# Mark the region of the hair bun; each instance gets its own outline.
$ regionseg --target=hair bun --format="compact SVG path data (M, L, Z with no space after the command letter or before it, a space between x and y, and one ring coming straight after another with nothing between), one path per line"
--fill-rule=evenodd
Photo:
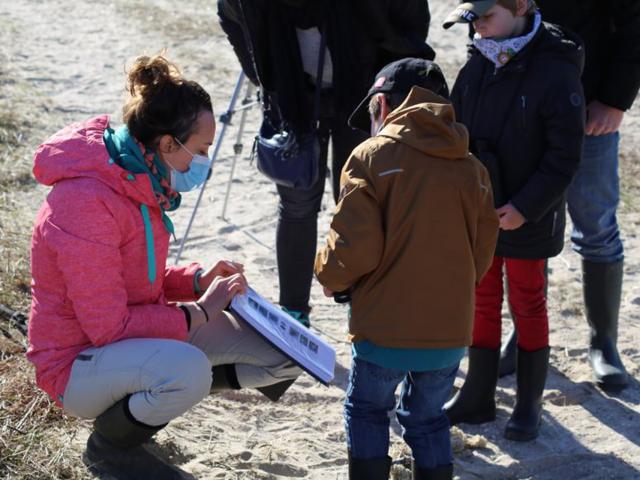
M170 62L161 55L156 55L152 57L146 56L137 57L128 72L128 76L127 89L133 97L146 97L170 85L177 86L183 83L183 78L177 66Z
M198 83L185 79L176 65L165 58L162 53L154 56L141 56L135 59L127 73L126 91L130 94L123 107L123 120L134 137L148 147L156 148L158 139L163 135L169 135L185 142L195 129L199 114L204 111L212 112L211 98Z

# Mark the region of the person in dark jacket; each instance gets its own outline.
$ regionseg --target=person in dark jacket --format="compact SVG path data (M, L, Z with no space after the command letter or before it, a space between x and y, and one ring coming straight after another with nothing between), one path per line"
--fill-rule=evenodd
M472 21L476 32L471 56L459 74L452 92L452 99L458 118L470 130L471 150L489 169L501 229L492 267L477 287L473 340L469 353L469 367L466 381L462 389L446 407L451 422L483 423L495 419L495 394L501 334L501 306L503 298L503 268L506 272L509 289L508 295L518 331L517 385L517 402L504 434L508 438L521 441L536 438L539 429L542 393L545 385L549 354L547 313L544 274L546 260L562 251L565 220L565 193L579 164L584 132L584 96L580 79L584 56L581 42L576 36L556 26L544 23L533 2L526 0L497 0L464 3L457 8L444 26L450 26L457 21Z
M321 158L318 179L309 189L302 190L276 185L280 199L276 244L280 291L280 305L301 322L308 325L310 308L309 300L317 238L317 218L325 186L329 138L332 146L333 199L338 197L340 172L352 149L367 138L364 134L347 126L348 117L365 95L377 71L391 61L406 57L433 59L435 54L426 43L430 18L427 0L407 0L399 3L389 0L218 0L218 12L222 28L226 32L244 71L251 81L262 88L263 101L278 110L283 121L297 134L312 131L315 85L320 80L322 91L319 128ZM322 80L316 79L322 33L325 33L326 47Z
M623 250L616 214L619 197L618 162L619 128L625 112L632 106L640 86L640 2L632 0L617 0L606 2L591 0L572 0L566 1L536 0L546 20L565 26L575 32L585 41L586 63L582 78L587 105L587 121L581 165L568 191L568 207L574 226L571 237L574 249L582 256L583 286L586 318L591 329L590 335L589 358L597 384L605 390L618 391L628 386L628 376L617 349L618 320L623 276ZM512 337L503 350L501 369L505 374L513 371L515 342Z

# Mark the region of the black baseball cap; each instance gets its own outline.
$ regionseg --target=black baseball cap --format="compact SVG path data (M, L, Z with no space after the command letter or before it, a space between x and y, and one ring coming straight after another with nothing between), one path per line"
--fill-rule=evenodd
M497 0L488 0L468 1L462 0L459 6L448 16L446 21L443 24L443 28L448 29L456 23L471 23L475 21L483 15L497 3Z
M350 116L348 123L351 127L359 129L369 133L370 129L370 117L368 109L370 98L374 95L380 93L395 93L407 95L413 86L418 86L429 90L445 98L449 98L449 92L447 84L441 69L436 63L429 60L418 58L406 58L388 64L377 74L373 85L369 90L367 95Z

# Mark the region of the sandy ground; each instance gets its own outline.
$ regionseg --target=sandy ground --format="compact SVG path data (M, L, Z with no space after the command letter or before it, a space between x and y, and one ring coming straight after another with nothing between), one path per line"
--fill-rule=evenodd
M34 89L33 100L51 120L33 146L69 122L108 112L118 124L126 63L136 55L168 48L168 55L182 67L187 76L201 82L212 94L218 114L225 110L240 68L216 21L215 1L123 0L96 3L67 0L17 0L0 2L0 55L9 71L27 81ZM458 478L613 479L640 478L640 385L636 379L621 395L612 398L592 386L586 358L587 327L582 315L579 257L567 247L562 255L552 260L549 299L552 350L551 369L545 393L545 411L540 438L524 445L504 440L501 434L514 402L514 376L508 377L498 384L498 419L489 425L463 428L466 435L481 435L480 448L460 447L455 459ZM271 403L256 392L229 393L208 399L171 425L158 436L158 448L196 478L227 479L307 478L314 479L347 478L345 437L342 422L342 404L350 360L349 347L345 342L346 310L324 298L318 285L313 285L313 323L338 350L338 362L334 384L326 388L305 374L279 403ZM274 245L277 199L273 185L259 174L247 158L258 123L258 111L254 108L248 115L243 153L237 163L226 221L220 217L232 160L237 121L229 128L183 255L183 261L197 260L207 265L221 258L242 261L253 286L266 297L277 300L277 276ZM640 379L640 277L637 227L640 220L632 195L625 196L620 217L627 255L619 347L630 373ZM445 32L439 26L454 1L431 1L433 21L429 38L451 83L465 56L463 28ZM630 171L635 149L640 145L640 110L636 107L626 118L623 130L623 171ZM185 195L182 208L173 215L179 237L183 235L197 195ZM324 241L333 205L327 193L319 225L319 240ZM400 426L392 419L392 450L397 453L402 445ZM80 453L88 428L74 439L72 448ZM47 192L38 188L32 212ZM464 364L456 384L463 383Z

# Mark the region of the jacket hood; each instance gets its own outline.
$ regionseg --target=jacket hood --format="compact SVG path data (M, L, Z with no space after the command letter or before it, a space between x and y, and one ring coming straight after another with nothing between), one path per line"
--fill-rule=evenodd
M432 157L452 159L468 158L469 137L467 129L460 123L456 122L454 110L450 102L444 98L418 86L412 88L404 102L387 117L379 134L410 146Z
M109 118L106 114L83 122L71 124L55 134L39 147L35 153L33 171L34 176L39 183L50 186L67 179L80 178L90 178L98 180L107 185L118 193L126 196L140 203L158 208L158 204L153 191L150 180L146 174L133 174L117 165L110 157L103 140L104 131L109 127Z

